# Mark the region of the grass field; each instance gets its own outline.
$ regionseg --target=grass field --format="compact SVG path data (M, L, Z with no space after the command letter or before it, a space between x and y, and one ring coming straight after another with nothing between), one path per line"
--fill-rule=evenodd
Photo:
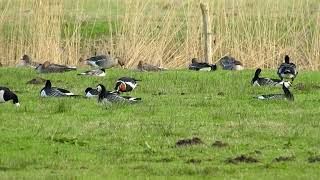
M241 71L193 72L184 70L155 73L143 73L120 69L113 69L107 72L107 76L102 78L89 78L77 76L75 71L62 74L38 74L32 69L0 68L0 84L14 90L20 99L21 107L17 109L10 103L0 104L0 175L1 179L42 178L52 179L91 178L137 178L141 179L164 176L197 178L201 176L228 179L318 179L320 175L320 145L319 141L320 73L304 71L300 72L291 89L295 97L295 102L281 101L262 101L252 98L258 95L281 92L281 88L273 88L251 87L250 81L254 72L250 70ZM100 83L104 84L111 90L116 79L122 76L131 76L142 80L136 90L129 94L144 99L141 103L130 105L119 105L105 106L97 103L97 99L73 98L39 98L39 92L43 85L27 85L26 82L37 76L51 80L54 86L68 89L77 94L83 94L84 89L89 86L93 87ZM176 146L178 140L199 137L203 143L187 146ZM275 70L263 71L263 76L276 77ZM226 146L219 145L211 146L216 141L222 141Z

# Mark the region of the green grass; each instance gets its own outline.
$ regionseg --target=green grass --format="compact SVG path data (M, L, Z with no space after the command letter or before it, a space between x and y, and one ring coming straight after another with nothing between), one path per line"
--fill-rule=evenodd
M320 155L319 144L320 89L315 86L320 84L320 72L301 72L293 84L303 83L306 87L302 90L291 88L295 98L295 102L281 101L260 101L252 97L263 94L282 92L281 88L251 87L250 82L254 71L248 70L240 72L222 71L212 72L170 71L158 73L141 73L127 70L113 69L107 72L107 76L103 78L78 77L74 71L63 74L38 74L30 69L0 68L0 85L10 87L19 97L21 106L18 110L10 103L0 104L0 177L4 179L21 178L60 178L67 179L81 177L88 179L93 177L100 178L140 178L170 176L180 176L194 178L201 176L229 179L318 179L320 175L320 163L309 163L308 158ZM143 102L131 105L119 105L105 106L98 104L96 99L74 98L39 98L39 92L43 85L27 85L26 82L37 76L52 80L53 86L69 89L76 94L83 94L83 90L89 86L94 87L100 83L104 84L110 89L119 76L132 76L143 81L130 95L143 98ZM179 139L199 137L205 144L176 148L175 144ZM257 159L259 163L244 163L234 164L226 163L227 158L234 158L243 154ZM291 161L277 163L272 160L281 156L296 157ZM211 145L217 139L229 144L225 147L212 147ZM275 70L263 71L263 76L276 77ZM186 163L191 160L200 161L200 163Z

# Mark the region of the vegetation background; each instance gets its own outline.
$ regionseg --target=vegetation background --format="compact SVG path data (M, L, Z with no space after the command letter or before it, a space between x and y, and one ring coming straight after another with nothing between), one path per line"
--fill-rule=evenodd
M4 65L15 65L23 54L28 54L38 61L48 60L58 63L77 65L80 57L84 58L94 55L110 51L113 55L122 57L127 63L127 67L135 66L139 60L171 68L178 68L185 67L193 56L203 58L201 13L198 0L193 0L42 0L0 0L0 55L0 62ZM320 6L318 0L204 0L202 2L209 4L214 36L213 53L212 63L217 62L223 55L231 55L242 61L247 68L261 67L266 68L276 68L283 59L284 54L289 54L300 69L319 70L320 66Z

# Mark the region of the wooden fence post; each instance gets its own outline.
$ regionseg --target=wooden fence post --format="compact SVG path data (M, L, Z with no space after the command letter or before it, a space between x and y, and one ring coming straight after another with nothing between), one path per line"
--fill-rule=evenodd
M203 23L204 39L204 50L205 62L207 63L211 63L212 59L212 39L211 24L209 14L209 9L207 4L200 3L200 7L201 7Z

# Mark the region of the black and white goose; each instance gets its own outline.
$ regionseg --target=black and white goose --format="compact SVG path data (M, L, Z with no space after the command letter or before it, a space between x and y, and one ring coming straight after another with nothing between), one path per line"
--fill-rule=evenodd
M219 63L223 70L243 70L244 68L241 62L237 60L233 57L229 56L226 56L222 57L219 61Z
M284 82L282 86L282 88L284 92L284 94L271 94L258 96L257 98L262 100L277 99L286 99L290 101L294 101L294 97L292 93L289 90L290 85L289 82Z
M141 80L139 80L129 77L122 77L118 79L116 83L115 90L115 91L120 92L129 92L135 89L138 84L137 82Z
M283 80L284 79L291 79L293 81L296 77L298 73L298 71L296 69L296 65L294 63L290 63L290 59L288 55L286 55L285 58L285 62L281 64L279 68L278 69L277 73L279 77Z
M85 97L90 98L94 97L98 97L99 93L97 90L98 89L94 89L90 87L88 87L87 89L86 87L85 93Z
M78 75L93 76L97 76L102 77L106 75L105 70L104 68L100 69L97 69L86 71L82 73L78 74Z
M4 103L8 101L12 100L14 105L17 107L21 106L20 105L17 95L11 91L10 90L9 88L4 87L0 87L0 103Z
M103 85L99 84L96 89L99 93L98 100L98 102L107 103L135 103L141 100L141 98L137 98L128 96L120 96L117 92L107 91Z
M255 86L282 86L282 85L284 81L278 79L274 79L263 77L259 77L260 73L261 73L261 69L259 67L255 72L255 74L251 82L252 85Z
M55 87L52 87L51 82L50 80L47 80L44 88L41 89L40 94L41 97L58 97L73 96L77 96L75 95L71 92L67 90Z
M218 68L217 67L215 64L211 64L198 62L198 61L195 57L194 59L193 57L192 62L189 66L189 70L202 71L214 71Z

